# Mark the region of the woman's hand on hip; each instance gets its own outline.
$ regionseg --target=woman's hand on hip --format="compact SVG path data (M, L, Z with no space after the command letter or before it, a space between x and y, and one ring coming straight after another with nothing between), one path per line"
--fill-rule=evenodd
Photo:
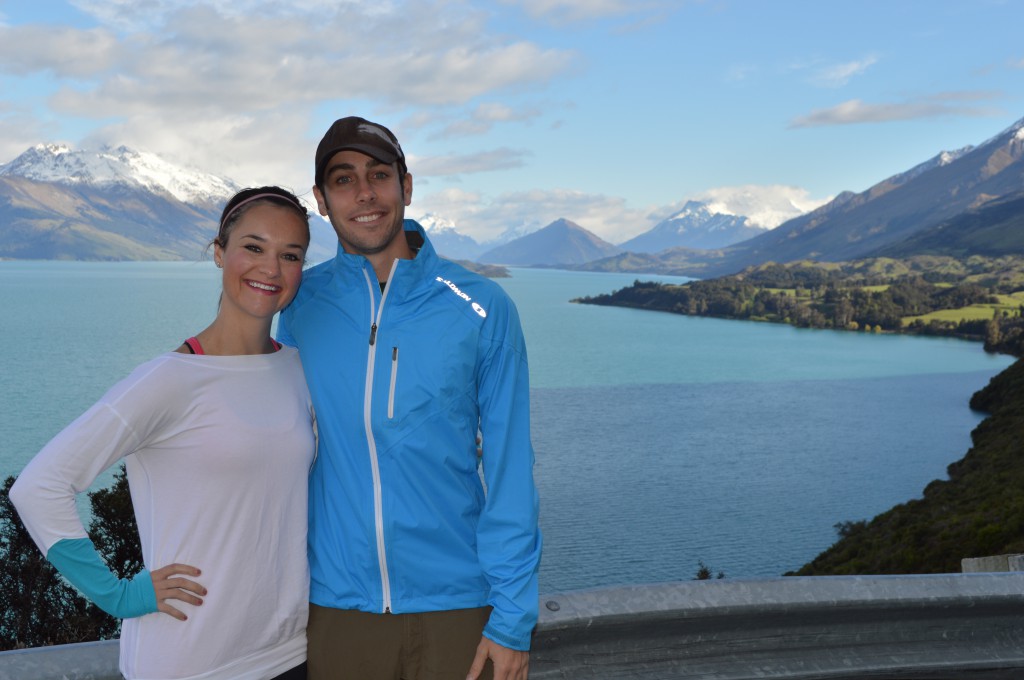
M188 565L175 563L163 567L150 573L158 605L158 611L168 614L184 622L188 618L182 611L170 605L169 601L176 600L197 606L201 605L203 601L200 596L206 596L207 589L197 582L184 577L198 577L201 573L198 568Z

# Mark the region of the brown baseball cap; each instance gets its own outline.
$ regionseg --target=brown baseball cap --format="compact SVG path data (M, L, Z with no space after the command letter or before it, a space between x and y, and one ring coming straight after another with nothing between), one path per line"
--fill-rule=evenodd
M404 154L394 134L384 126L359 117L351 116L336 120L324 135L317 148L315 158L315 184L319 187L322 183L324 171L328 161L338 152L344 150L353 150L364 153L381 162L389 164L397 162L400 170L403 174L407 172Z

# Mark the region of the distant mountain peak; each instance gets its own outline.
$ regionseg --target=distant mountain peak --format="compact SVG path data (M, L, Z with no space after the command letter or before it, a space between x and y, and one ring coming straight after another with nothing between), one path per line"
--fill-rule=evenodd
M702 216L711 214L713 212L707 203L694 200L687 200L682 209L666 219L675 220L690 216L698 215ZM731 214L723 206L723 210L719 211L723 214Z
M416 220L426 231L432 244L437 252L444 257L457 260L473 260L484 248L475 239L458 231L455 221L439 214L430 212L419 216Z
M752 225L746 216L733 214L726 206L689 199L680 210L658 223L650 230L620 244L621 248L631 252L652 253L680 247L705 250L720 249L765 232L764 228Z
M166 193L185 203L220 203L241 188L231 182L208 173L174 164L153 153L135 150L125 146L112 147L106 146L92 150L76 150L66 144L36 144L10 162L0 166L0 175L15 176L42 182L51 182L70 186L87 185L100 188L121 185Z
M548 225L545 229L576 229L586 231L582 226L564 217L563 218L559 218Z
M510 265L557 265L580 264L610 256L620 252L619 248L605 241L580 225L565 218L559 218L541 229L515 240L487 251L478 257L477 261L487 263L498 263Z
M450 231L457 231L455 222L449 218L433 213L425 213L416 220L432 237L440 233Z

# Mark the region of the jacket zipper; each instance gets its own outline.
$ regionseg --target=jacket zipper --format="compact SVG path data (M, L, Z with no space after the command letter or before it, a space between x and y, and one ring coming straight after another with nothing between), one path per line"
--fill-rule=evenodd
M374 313L375 295L375 286L379 286L375 275L371 276L372 269L363 268L363 273L367 283L370 302L371 326L369 340L367 370L365 379L363 412L364 428L367 439L371 466L374 497L374 515L378 564L381 578L382 594L382 612L388 614L391 610L391 601L390 584L384 535L382 488L376 444L372 427L372 409L373 381L376 353L376 338L389 288L386 286L379 305ZM396 258L389 275L389 283L393 276L398 262Z
M398 347L396 346L392 348L392 361L390 383L389 388L388 411L388 420L394 420L394 413L395 391L397 378L398 362Z

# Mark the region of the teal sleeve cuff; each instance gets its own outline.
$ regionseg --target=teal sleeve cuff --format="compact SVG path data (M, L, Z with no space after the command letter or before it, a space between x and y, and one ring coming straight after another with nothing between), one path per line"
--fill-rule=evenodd
M88 538L76 539L63 539L54 544L47 553L46 557L67 580L92 602L109 614L117 618L132 618L159 611L152 580L147 570L143 570L132 579L120 579L111 571Z

